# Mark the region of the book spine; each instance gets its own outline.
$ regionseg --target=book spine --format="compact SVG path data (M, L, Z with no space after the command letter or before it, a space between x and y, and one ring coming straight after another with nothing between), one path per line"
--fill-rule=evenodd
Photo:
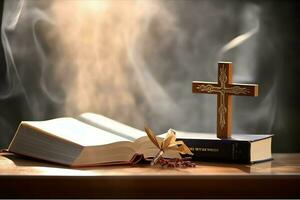
M244 141L221 140L204 140L182 139L178 139L183 141L190 149L193 153L193 160L202 161L224 162L243 163L250 163L250 142Z

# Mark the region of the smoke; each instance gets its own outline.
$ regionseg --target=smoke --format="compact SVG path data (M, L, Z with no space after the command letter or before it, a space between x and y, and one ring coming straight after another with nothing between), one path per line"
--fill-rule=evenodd
M250 4L245 6L243 11L242 14L242 30L251 27L251 29L246 32L241 34L234 38L229 42L221 48L220 53L220 57L227 52L232 49L239 46L249 39L259 31L259 10L260 10L258 6Z
M5 1L5 5L1 32L7 64L6 76L8 83L6 88L0 91L0 99L9 99L17 95L23 95L30 114L22 114L22 120L39 120L62 116L75 116L88 111L102 114L141 129L146 123L160 133L171 127L177 129L192 131L214 132L216 121L216 97L212 95L191 94L191 81L196 80L217 81L217 60L234 61L234 80L240 82L258 82L256 74L257 69L256 58L260 27L260 7L252 3L238 3L234 1L223 2L215 1L167 1L145 0L141 1L121 0L84 1L72 0L34 1L35 0ZM268 131L272 123L266 120L273 109L272 92L261 94L262 98L256 100L242 99L235 103L235 116L234 132L248 132L255 129L258 119L266 123L259 129ZM244 118L240 118L250 110L253 111Z
M16 89L16 87L15 83L20 79L17 72L13 57L11 48L10 47L8 39L6 36L6 32L13 31L16 27L18 21L23 7L23 1L19 1L21 2L14 2L14 4L6 4L4 8L4 9L9 10L11 10L11 12L7 12L3 13L3 18L7 20L3 20L1 29L2 39L3 46L7 48L5 48L6 53L5 53L7 65L8 66L6 70L4 71L6 72L5 76L7 84L6 87L1 87L0 95L0 99L4 99L8 98L12 96L17 92L21 90L20 89Z

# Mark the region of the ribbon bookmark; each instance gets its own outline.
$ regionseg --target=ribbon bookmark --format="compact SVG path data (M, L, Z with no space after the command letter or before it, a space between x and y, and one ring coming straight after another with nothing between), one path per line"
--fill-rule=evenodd
M183 141L176 141L176 135L174 130L170 129L169 129L167 134L165 138L161 141L157 140L156 136L155 135L150 128L145 128L145 132L146 132L149 138L156 147L158 147L159 151L153 159L151 163L151 165L155 165L162 156L165 151L169 150L173 150L179 152L177 153L186 154L193 155L193 154L190 150L184 143Z

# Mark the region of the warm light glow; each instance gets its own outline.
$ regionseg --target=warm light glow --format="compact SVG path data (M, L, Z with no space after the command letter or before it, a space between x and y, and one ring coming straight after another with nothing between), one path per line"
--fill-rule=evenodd
M98 12L102 11L106 9L108 5L108 1L106 0L92 0L82 1L83 0L79 1L81 7L86 8L88 12L89 11L93 11Z
M57 63L57 74L61 82L63 82L64 91L67 91L66 95L65 106L67 115L77 115L83 112L89 111L101 113L109 113L108 116L119 116L120 119L135 119L134 124L139 124L143 127L144 121L140 111L137 110L136 103L127 79L131 77L132 69L127 67L132 64L128 57L134 60L137 60L132 52L139 43L137 41L143 42L141 37L147 30L150 19L158 15L165 19L161 26L169 22L167 13L160 6L159 1L126 1L128 0L100 1L93 0L83 1L55 1L52 5L51 9L54 17L55 28L46 34L50 41L54 41L52 49L58 49L60 57ZM154 82L154 79L149 78L148 83ZM140 70L142 70L142 66L139 66ZM160 91L152 88L155 91Z

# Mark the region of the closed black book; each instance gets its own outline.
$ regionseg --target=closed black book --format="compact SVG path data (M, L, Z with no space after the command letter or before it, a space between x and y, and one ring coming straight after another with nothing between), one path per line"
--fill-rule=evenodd
M220 139L215 136L215 134L199 133L188 133L184 132L176 131L176 136L178 140L182 140L190 149L194 153L193 160L204 161L223 162L246 163L253 163L270 160L272 159L271 151L271 147L272 135L234 134L231 139Z

